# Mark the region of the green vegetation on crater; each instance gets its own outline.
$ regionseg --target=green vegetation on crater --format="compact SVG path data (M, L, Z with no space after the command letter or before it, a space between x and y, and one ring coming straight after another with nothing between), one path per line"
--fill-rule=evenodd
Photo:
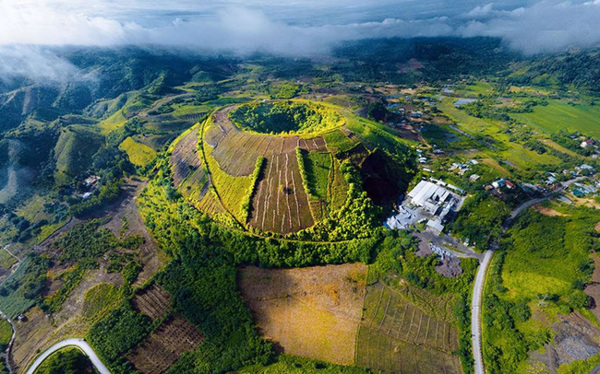
M276 101L274 102L248 103L242 105L238 108L230 113L229 116L236 125L242 129L260 133L275 134L306 134L330 129L342 125L342 117L335 111L318 104L292 101Z

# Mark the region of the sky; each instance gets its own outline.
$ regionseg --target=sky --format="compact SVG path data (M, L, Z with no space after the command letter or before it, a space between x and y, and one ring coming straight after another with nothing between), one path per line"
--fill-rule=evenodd
M528 54L563 51L571 47L585 48L598 45L600 41L600 0L506 0L499 2L470 0L202 0L0 0L0 74L16 74L38 69L36 62L48 60L54 64L62 63L43 46L116 46L129 45L171 47L195 50L226 50L241 54L262 51L276 54L309 56L328 53L338 42L373 38L433 36L455 36L460 37L489 36L501 38L509 48ZM49 77L55 74L49 66L39 73Z

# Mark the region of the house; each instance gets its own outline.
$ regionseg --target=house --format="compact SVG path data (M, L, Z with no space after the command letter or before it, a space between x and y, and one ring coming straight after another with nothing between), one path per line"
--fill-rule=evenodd
M469 179L471 182L475 182L480 179L480 176L476 174L472 174L469 178Z
M415 111L411 112L410 116L413 118L422 118L423 114L422 112L418 111Z
M506 181L502 178L498 180L493 182L492 184L493 188L497 189L506 185Z
M477 165L479 163L476 159L472 159L468 161L470 162L469 163L472 165Z
M505 184L508 189L512 189L516 188L516 185L511 182L508 179L507 181L506 179Z
M594 144L594 140L593 139L589 139L584 141L580 144L580 147L585 149L586 148Z

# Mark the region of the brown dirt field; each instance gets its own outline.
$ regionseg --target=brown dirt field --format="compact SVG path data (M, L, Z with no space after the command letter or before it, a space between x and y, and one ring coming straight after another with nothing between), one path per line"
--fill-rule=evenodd
M164 323L141 344L136 347L127 357L137 370L145 374L160 374L166 372L179 358L185 352L192 351L198 347L204 338L198 329L184 318L179 316L170 319Z
M365 295L367 266L363 264L345 264L295 269L263 269L255 267L242 268L239 273L239 282L242 294L253 315L261 333L276 344L286 353L340 364L353 365L357 330L361 320L363 300Z
M134 308L140 312L147 315L153 320L155 320L164 317L166 313L170 308L171 295L155 284L154 284L137 294L132 301Z
M265 168L264 177L257 183L257 191L252 200L252 210L249 220L249 225L262 231L267 231L279 233L288 233L312 226L314 222L311 211L308 197L304 188L294 147L292 152L278 154L267 158Z
M568 215L557 211L551 208L541 206L540 204L535 204L532 208L537 211L544 215L549 216L568 216Z

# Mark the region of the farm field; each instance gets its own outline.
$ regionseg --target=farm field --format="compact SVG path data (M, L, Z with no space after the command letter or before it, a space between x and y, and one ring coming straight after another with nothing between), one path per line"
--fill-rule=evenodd
M156 153L153 149L146 145L141 143L136 142L133 138L128 137L120 144L119 148L126 152L130 160L134 165L144 167L152 161L156 155Z
M488 157L494 155L509 163L514 167L523 171L531 169L531 167L538 167L546 165L555 165L560 163L561 159L547 153L541 154L525 148L521 145L515 142L511 142L508 135L504 133L505 125L498 121L478 118L471 116L462 110L455 108L452 104L455 98L444 98L440 104L440 109L456 121L459 127L471 135L479 137L484 143L487 143L487 150L481 151L483 157Z
M571 105L566 100L548 100L548 105L538 105L533 108L533 113L527 113L511 114L516 118L531 126L550 133L554 133L564 129L568 129L580 132L589 136L600 138L600 126L598 126L598 118L600 118L600 107L586 104L578 103Z
M347 264L295 269L263 269L251 266L243 268L239 271L239 285L243 296L263 336L274 341L286 353L339 364L353 365L354 361L356 336L361 317L365 286L367 266L361 264Z
M358 335L356 358L356 366L391 372L400 373L462 373L460 359L452 353L458 348L458 333L456 327L442 319L431 316L407 300L397 292L380 283L368 287L365 301L364 312Z
M149 287L136 294L132 302L133 307L138 311L150 317L154 321L158 319L163 318L170 309L171 295L155 284L154 284Z
M184 318L179 316L173 316L165 322L155 331L151 334L139 345L135 347L131 353L127 355L127 359L134 365L135 369L144 374L161 374L166 372L179 358L184 353L196 349L203 340L203 336L199 330Z

